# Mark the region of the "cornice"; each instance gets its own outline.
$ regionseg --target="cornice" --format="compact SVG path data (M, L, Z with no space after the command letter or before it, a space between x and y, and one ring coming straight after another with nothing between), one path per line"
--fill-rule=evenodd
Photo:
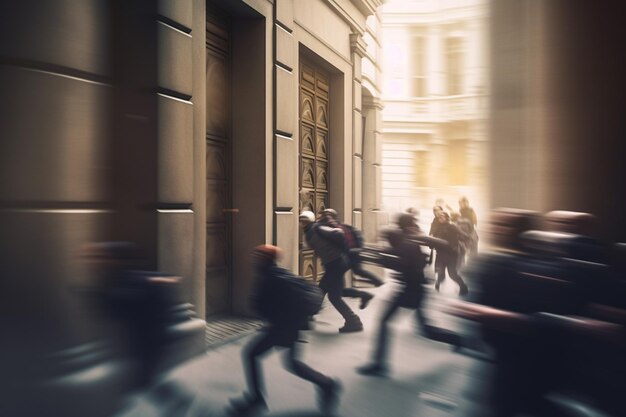
M360 33L351 33L350 36L350 47L352 53L356 53L359 57L363 58L367 53L367 45Z
M366 17L375 13L377 8L383 4L385 0L350 0L360 12Z
M360 34L363 34L366 29L365 26L365 22L361 23L345 9L342 6L338 0L324 0L325 3L334 9L343 20L350 25L352 32ZM371 15L375 14L377 8L383 4L386 0L349 0L350 3L366 18Z

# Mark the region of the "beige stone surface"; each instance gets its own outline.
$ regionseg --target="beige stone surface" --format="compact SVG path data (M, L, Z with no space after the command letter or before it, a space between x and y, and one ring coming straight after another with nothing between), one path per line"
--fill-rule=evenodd
M293 35L278 24L275 28L276 34L276 58L277 62L291 69L295 69L295 48Z
M288 134L292 134L296 131L295 120L297 108L293 103L297 101L296 90L296 84L297 80L294 74L276 65L276 130Z
M299 231L298 229L297 216L292 212L283 211L279 212L278 211L274 213L274 219L276 226L277 246L281 247L284 252L283 257L280 263L287 268L297 271L298 254L297 250Z
M158 79L159 87L182 94L186 96L192 96L192 37L161 22L158 22L158 41L159 45L158 68Z
M158 151L159 164L158 173L159 201L163 203L192 203L193 197L193 106L190 102L186 102L159 94L158 104L159 108Z
M362 159L358 156L354 156L353 159L353 206L355 209L359 209L363 207L362 194L364 184L363 183L362 171L363 169L362 165L363 163Z
M4 156L0 171L0 195L2 199L32 201L102 201L106 199L107 151L105 140L107 133L107 102L111 89L104 85L46 72L25 69L16 67L5 66L0 69L0 89L6 96L0 126L0 152Z
M276 20L286 27L292 30L294 24L293 20L294 16L293 4L293 0L275 0L276 6Z
M192 0L158 0L158 13L191 30L192 26L193 12L193 4Z
M279 135L275 135L276 147L276 207L285 208L298 208L297 191L297 177L298 167L296 149L296 144L293 139Z
M183 286L185 293L185 298L188 299L193 288L192 283L192 278L194 270L193 265L193 259L194 213L190 210L171 211L161 210L158 214L158 267L159 271L175 275L183 278Z
M53 2L38 2L34 8L30 2L10 2L10 12L6 13L0 12L0 25L3 29L3 34L11 34L0 42L0 55L18 59L46 63L99 75L109 75L109 64L107 56L109 45L110 28L108 27L106 2L95 0L64 0ZM36 26L36 31L32 30Z

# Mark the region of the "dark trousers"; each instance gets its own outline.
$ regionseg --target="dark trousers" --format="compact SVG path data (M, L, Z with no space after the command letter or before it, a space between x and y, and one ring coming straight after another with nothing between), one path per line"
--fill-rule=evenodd
M251 341L246 347L243 354L244 366L249 393L255 398L262 398L264 389L263 383L263 379L259 362L262 356L272 348L281 346L287 348L284 359L285 368L292 373L305 380L309 381L322 388L327 386L331 380L330 378L313 369L298 359L299 347L295 340L297 337L297 331L295 331L295 338L286 342L285 337L274 329L263 330L261 335Z
M350 297L361 297L356 293L363 293L355 289L344 289L344 274L349 268L348 264L342 257L325 265L324 264L325 272L318 285L326 295L327 293L330 302L346 321L353 321L358 320L358 317L342 299L343 295Z
M358 252L350 252L349 256L351 268L354 274L364 278L369 282L377 287L382 285L385 282L379 277L373 273L364 269L360 260Z
M389 346L389 334L388 323L396 313L401 306L402 308L402 293L400 293L388 304L381 317L378 331L374 353L374 362L383 366L386 366ZM420 312L418 315L417 313L421 308L417 308L416 313L419 317L424 315ZM423 292L420 292L420 298L419 302L421 307L421 299L423 296Z
M425 298L425 294L423 290L418 291L404 292L399 292L387 306L382 315L379 326L374 354L374 362L384 367L387 366L389 342L389 334L388 323L401 307L414 309L416 318L421 334L428 339L456 345L460 343L460 336L448 330L436 327L428 324L428 320L424 313L422 306Z
M467 286L464 281L457 271L458 254L445 254L438 253L436 258L435 269L437 273L437 283L440 283L444 281L446 277L446 269L451 279L455 282L461 287Z

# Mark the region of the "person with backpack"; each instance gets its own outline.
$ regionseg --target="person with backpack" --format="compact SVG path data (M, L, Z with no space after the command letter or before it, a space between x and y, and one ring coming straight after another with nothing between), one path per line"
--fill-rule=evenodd
M389 251L379 251L379 263L386 268L393 269L396 273L392 276L402 284L401 290L397 292L385 309L381 317L372 361L365 365L357 368L357 373L368 376L385 376L389 373L388 360L388 324L400 308L414 309L422 335L429 339L450 344L457 349L461 347L461 339L459 335L448 330L430 325L422 309L426 294L424 287L425 283L424 268L426 264L426 255L421 251L421 246L429 246L434 247L441 252L448 250L448 244L443 240L427 236L421 232L413 214L407 213L401 213L397 220L398 228L386 231L386 236L391 248Z
M345 252L345 240L343 231L339 228L333 227L326 223L326 219L323 215L319 222L315 222L315 215L310 211L304 211L299 215L300 224L303 230L306 243L321 260L324 267L324 274L319 283L320 289L328 296L329 300L345 320L344 326L339 329L340 333L358 332L363 330L363 325L360 319L343 300L341 296L354 297L360 297L362 301L366 298L371 298L371 294L355 289L349 289L344 294L344 275L350 268Z
M327 217L327 221L331 226L341 228L344 233L346 254L347 254L350 266L354 274L363 278L375 286L378 287L384 284L384 281L374 273L363 268L360 256L364 245L364 240L361 231L350 225L339 222L337 211L331 208L323 209L323 215ZM373 296L365 300L365 307Z
M338 380L326 376L310 367L300 360L298 340L300 330L309 329L308 318L319 310L323 299L323 293L316 287L276 264L281 251L278 247L270 245L262 245L255 248L253 255L253 261L256 273L255 289L251 298L253 308L267 323L259 336L248 343L243 352L243 361L248 389L242 398L232 400L228 412L230 416L241 416L254 415L267 408L263 395L263 389L259 366L259 359L274 347L287 347L285 362L287 370L317 386L318 390L318 399L321 410L325 413L332 413L338 405L341 386Z

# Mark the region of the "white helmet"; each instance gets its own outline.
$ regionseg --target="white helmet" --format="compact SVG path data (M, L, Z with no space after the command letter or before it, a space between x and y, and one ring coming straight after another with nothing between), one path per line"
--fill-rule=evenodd
M311 223L315 221L315 216L313 212L309 211L302 211L299 217L300 220L305 220Z

